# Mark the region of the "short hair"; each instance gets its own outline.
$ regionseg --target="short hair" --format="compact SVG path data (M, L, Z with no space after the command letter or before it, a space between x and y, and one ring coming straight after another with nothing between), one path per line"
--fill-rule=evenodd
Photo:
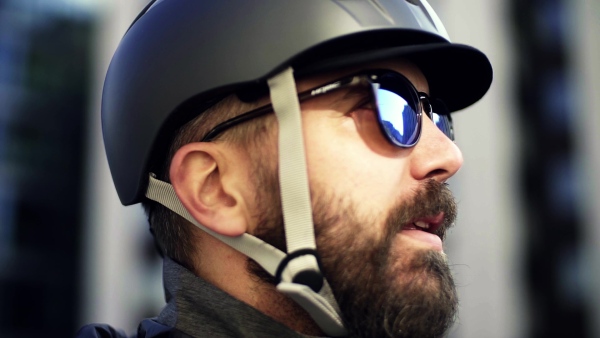
M198 250L194 243L200 229L174 212L159 203L144 197L142 203L150 225L150 229L158 248L162 254L176 261L190 270L194 272L194 257ZM260 105L258 101L251 103L246 103L239 100L235 94L226 97L181 127L176 133L170 146L166 158L158 165L155 173L160 180L170 183L169 172L170 164L175 154L182 146L194 142L198 142L213 128L218 124L229 119L256 108ZM270 126L269 121L274 121L272 113L232 127L216 137L213 141L229 142L237 146L244 147L249 150L260 146L259 142L260 136L265 134Z

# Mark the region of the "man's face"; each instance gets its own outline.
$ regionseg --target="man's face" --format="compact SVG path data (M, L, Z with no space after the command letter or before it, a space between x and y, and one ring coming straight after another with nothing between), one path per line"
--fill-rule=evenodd
M452 278L438 237L443 238L445 231L455 220L456 206L451 194L443 183L459 169L462 163L462 157L457 147L425 117L420 143L411 148L399 148L386 140L379 127L371 103L362 104L365 95L355 92L340 92L302 103L302 115L312 202L318 251L322 258L324 274L331 285L348 327L354 335L369 337L432 337L442 335L453 321L457 305L457 298ZM256 205L260 221L254 234L282 249L284 244L283 230L275 156L271 156L271 166L257 165L255 172L260 193ZM407 63L387 62L361 67L367 69L390 69L402 73L422 92L428 92L426 79L417 68ZM302 82L298 86L300 91L326 82L343 74ZM434 235L415 229L415 221L423 221L439 228Z

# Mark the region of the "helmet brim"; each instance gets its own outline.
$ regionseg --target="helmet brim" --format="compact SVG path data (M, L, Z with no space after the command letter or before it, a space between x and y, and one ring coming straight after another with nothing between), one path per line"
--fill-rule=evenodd
M482 98L491 86L493 75L492 67L488 59L481 51L466 45L445 42L417 45L385 48L325 59L300 68L296 70L297 75L301 77L387 59L401 58L408 59L419 67L428 81L431 95L443 100L449 109L454 112L468 107Z

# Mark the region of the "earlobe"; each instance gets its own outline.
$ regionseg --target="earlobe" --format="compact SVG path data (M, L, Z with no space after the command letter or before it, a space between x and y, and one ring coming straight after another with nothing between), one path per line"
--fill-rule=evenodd
M188 144L179 149L174 156L170 168L170 179L176 193L183 205L198 222L213 231L226 236L238 236L246 232L248 224L242 209L244 204L240 199L241 195L231 191L226 191L222 168L227 166L227 159L221 154L214 144L202 142Z

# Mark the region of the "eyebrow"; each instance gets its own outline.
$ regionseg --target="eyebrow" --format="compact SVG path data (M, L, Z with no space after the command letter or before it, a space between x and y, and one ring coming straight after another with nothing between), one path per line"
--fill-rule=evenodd
M365 96L369 94L369 87L367 86L354 86L347 88L347 89L343 95L339 96L333 100L332 105L337 105L346 101L351 100L355 100L364 98Z

